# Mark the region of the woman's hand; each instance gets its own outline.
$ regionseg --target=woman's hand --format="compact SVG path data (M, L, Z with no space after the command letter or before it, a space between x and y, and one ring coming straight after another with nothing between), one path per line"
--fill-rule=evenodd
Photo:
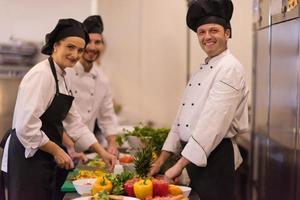
M74 168L74 164L72 160L68 154L61 148L56 144L50 140L46 143L46 144L40 147L40 149L52 155L53 156L55 161L59 167L64 168L68 170L68 169L72 169Z
M55 161L60 168L64 168L68 170L74 168L74 164L71 158L64 150L60 148L61 149L59 149L55 152L53 156L54 156Z

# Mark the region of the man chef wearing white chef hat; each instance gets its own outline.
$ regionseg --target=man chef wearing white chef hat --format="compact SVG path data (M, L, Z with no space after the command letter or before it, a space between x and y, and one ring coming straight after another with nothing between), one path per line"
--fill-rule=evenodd
M194 0L190 4L187 14L186 20L188 27L197 34L200 46L207 55L204 63L200 65L198 70L189 81L186 87L175 121L172 126L171 130L164 144L162 153L154 164L151 173L152 175L158 173L162 165L172 153L180 153L181 156L177 163L170 168L165 172L165 176L170 179L175 179L181 175L183 169L186 168L191 180L191 186L198 194L201 200L221 200L234 199L234 176L235 170L241 164L242 159L235 140L236 135L247 132L249 126L248 119L247 101L249 92L248 88L246 84L244 67L241 64L232 54L227 46L228 39L231 37L231 28L230 21L233 11L233 5L231 0ZM181 145L182 151L178 150Z

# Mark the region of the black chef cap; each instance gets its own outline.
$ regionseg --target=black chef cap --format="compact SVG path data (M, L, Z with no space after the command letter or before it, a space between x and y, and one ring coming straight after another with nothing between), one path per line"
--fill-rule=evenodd
M198 27L204 24L213 23L219 24L220 25L224 27L224 29L230 29L231 31L231 26L230 22L233 12L233 5L231 1L232 0L194 0L190 3L186 18L186 22L189 28L196 32Z
M89 42L89 37L87 32L83 24L73 19L69 18L70 19L60 19L55 27L50 33L46 34L45 39L46 43L42 48L41 52L47 55L51 55L53 51L53 47L54 43L59 41L64 38L72 36L79 37L83 39L84 39L86 44Z
M86 28L89 34L90 33L97 33L102 34L102 33L104 29L103 23L101 17L102 16L97 15L93 15L91 16L90 16L83 21L83 23Z

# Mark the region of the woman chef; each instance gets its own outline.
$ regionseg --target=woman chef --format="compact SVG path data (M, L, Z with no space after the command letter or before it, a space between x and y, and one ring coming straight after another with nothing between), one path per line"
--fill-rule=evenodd
M64 129L68 132L69 136L83 149L89 148L98 153L111 169L114 165L116 160L115 156L108 153L97 141L94 135L82 122L72 103L74 98L69 88L67 77L65 77L65 68L74 66L83 53L85 46L89 42L89 37L82 24L74 19L60 19L53 31L46 35L46 43L42 49L42 53L50 56L50 57L34 66L24 77L20 84L15 107L13 121L13 129L5 145L4 154L2 162L2 171L7 172L8 180L8 200L51 200L55 191L55 176L57 167L68 169L74 168L74 164L68 154L60 147L62 144L62 134Z

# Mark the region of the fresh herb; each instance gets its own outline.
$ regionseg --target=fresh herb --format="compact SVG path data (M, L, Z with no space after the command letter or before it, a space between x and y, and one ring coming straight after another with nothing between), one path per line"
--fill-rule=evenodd
M133 178L135 174L131 172L125 171L120 174L111 174L106 177L111 181L113 186L112 191L111 193L115 195L120 195L124 194L124 183L128 180Z
M109 194L107 190L102 190L104 191L99 192L94 195L93 195L91 200L109 200Z
M124 141L128 141L128 136L135 136L137 137L145 144L152 146L155 153L158 154L159 154L166 139L170 130L171 129L163 128L153 128L149 126L145 126L142 125L134 127L134 130L132 131L125 130L125 134L117 136L117 138L116 140L120 146L122 145Z

